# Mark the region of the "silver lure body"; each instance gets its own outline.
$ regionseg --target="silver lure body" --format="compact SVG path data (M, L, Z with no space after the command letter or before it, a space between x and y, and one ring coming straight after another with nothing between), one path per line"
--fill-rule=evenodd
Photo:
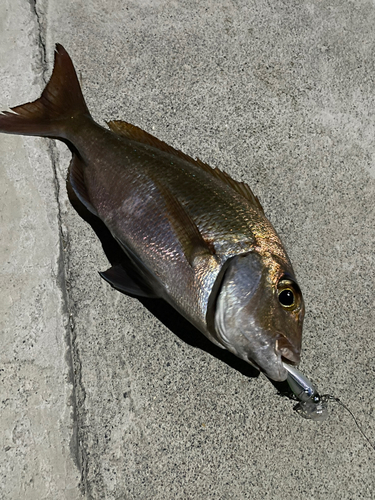
M283 362L284 367L288 373L287 380L288 384L294 395L298 398L299 403L295 409L305 418L317 421L325 420L328 416L327 402L325 398L320 396L314 384L303 374L295 367Z

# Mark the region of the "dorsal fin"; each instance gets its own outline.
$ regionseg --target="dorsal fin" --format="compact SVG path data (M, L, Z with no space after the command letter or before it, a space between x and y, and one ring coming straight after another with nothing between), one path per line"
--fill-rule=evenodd
M198 159L195 160L182 152L172 147L136 126L120 120L114 120L106 123L113 132L135 141L151 146L180 158L203 169L229 186L235 191L246 199L251 203L259 210L264 213L263 209L257 197L252 192L250 188L246 183L237 181L233 179L226 173L217 168L212 168L207 164Z
M202 163L198 158L197 161L201 167L205 169L209 168L214 176L218 177L220 179L235 190L239 194L245 198L264 214L264 210L257 196L254 195L250 187L246 183L237 181L233 179L230 175L225 172L217 168L213 169L206 164Z

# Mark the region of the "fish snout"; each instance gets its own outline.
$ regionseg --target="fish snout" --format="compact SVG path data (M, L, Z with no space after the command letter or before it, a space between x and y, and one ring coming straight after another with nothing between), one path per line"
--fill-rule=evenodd
M276 354L280 355L287 362L294 365L298 365L300 361L301 349L292 344L286 337L282 336L276 340L275 349Z

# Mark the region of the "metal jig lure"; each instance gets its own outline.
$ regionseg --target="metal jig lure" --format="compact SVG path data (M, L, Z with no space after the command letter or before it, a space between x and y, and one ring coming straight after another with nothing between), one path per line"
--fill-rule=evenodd
M304 418L316 421L322 421L327 419L328 415L328 401L336 402L350 414L359 430L373 450L375 450L375 446L366 435L362 429L353 413L340 399L329 394L320 395L312 382L295 367L283 362L283 365L288 372L287 382L292 392L299 401L297 405L293 408Z
M302 417L317 421L321 421L327 419L328 415L328 411L327 406L328 400L325 396L321 396L312 382L295 367L283 362L284 367L288 372L287 381L291 390L299 401L295 408L295 409Z

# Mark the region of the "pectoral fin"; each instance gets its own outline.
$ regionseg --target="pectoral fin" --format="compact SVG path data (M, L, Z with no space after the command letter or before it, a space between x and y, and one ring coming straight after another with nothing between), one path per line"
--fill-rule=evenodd
M196 266L200 259L210 257L215 254L214 246L205 240L200 232L198 227L183 206L176 196L175 196L163 185L153 178L153 180L166 206L166 215L177 238L182 248L184 254L187 260L192 267Z

